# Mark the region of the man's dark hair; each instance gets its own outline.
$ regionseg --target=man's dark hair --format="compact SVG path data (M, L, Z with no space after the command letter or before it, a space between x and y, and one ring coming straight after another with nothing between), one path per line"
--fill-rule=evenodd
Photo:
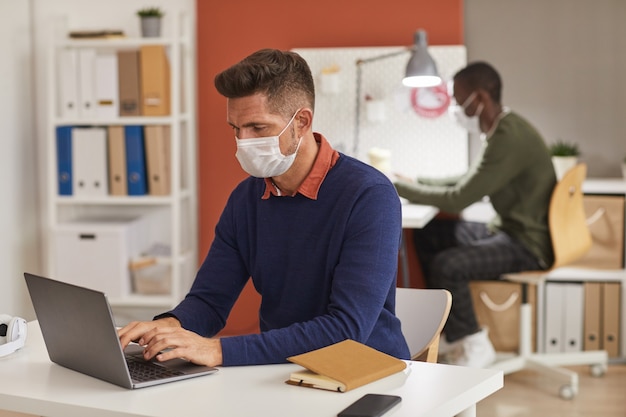
M500 103L501 97L502 85L500 76L496 70L489 64L485 62L475 62L469 64L464 68L455 74L454 78L454 82L461 82L471 90L474 91L480 88L487 91L494 102Z
M258 93L266 94L271 111L289 118L298 108L309 107L313 110L315 98L313 78L309 67L305 60L297 53L272 49L262 49L250 55L227 69L216 75L214 82L216 88L220 94L228 98L242 98Z

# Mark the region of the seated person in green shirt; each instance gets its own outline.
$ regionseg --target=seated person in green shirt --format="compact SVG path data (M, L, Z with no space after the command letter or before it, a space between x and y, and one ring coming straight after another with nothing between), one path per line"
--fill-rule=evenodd
M547 269L554 262L548 226L548 212L549 202L556 178L548 149L541 136L530 123L501 104L501 79L496 70L486 62L475 62L455 74L453 93L457 106L452 109L456 119L471 132L481 133L482 149L465 174L457 178L437 179L399 180L394 183L400 196L416 203L436 206L443 211L456 213L487 196L496 212L495 218L488 224L464 221L460 219L435 219L424 228L413 231L416 248L428 288L445 288L451 291L453 298L452 309L444 331L441 353L449 350L448 361L463 366L484 367L495 361L495 352L485 329L480 329L475 316L469 286L471 280L497 280L504 273L528 270Z

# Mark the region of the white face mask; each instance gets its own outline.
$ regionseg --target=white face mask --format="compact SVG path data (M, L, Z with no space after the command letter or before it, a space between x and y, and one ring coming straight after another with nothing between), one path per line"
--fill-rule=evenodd
M452 117L458 124L469 132L479 134L481 133L479 117L484 107L482 103L479 104L477 110L473 116L468 116L465 114L465 110L472 102L476 97L476 92L473 92L462 105L454 105L449 107L449 112Z
M283 130L277 136L243 139L236 138L237 148L236 156L243 170L252 176L260 178L267 178L277 176L283 174L290 168L293 163L302 140L301 137L294 153L286 156L281 153L279 143L279 138L285 131L292 122L299 110L292 117Z

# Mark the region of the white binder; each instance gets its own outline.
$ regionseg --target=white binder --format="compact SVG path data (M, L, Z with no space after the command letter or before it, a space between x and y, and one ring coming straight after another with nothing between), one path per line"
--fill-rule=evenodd
M553 353L562 352L563 345L562 334L564 308L563 307L563 284L548 282L545 286L545 339L544 351L547 353Z
M79 61L78 69L79 93L79 104L78 116L83 119L92 118L96 115L95 101L95 63L96 53L94 49L89 48L79 49L78 55Z
M118 69L117 59L117 55L116 51L112 50L107 52L102 51L97 54L95 58L95 93L96 115L99 119L112 119L118 117L119 113Z
M72 171L73 191L75 196L104 196L108 194L108 186L106 129L103 127L95 127L91 128L72 128Z
M67 119L74 119L78 117L79 96L78 95L78 82L77 78L78 72L78 62L76 49L64 49L59 52L59 65L58 69L59 73L58 82L59 82L60 112L60 117Z
M584 305L584 291L582 283L564 283L563 286L564 323L563 328L563 352L578 352L582 351L583 339Z

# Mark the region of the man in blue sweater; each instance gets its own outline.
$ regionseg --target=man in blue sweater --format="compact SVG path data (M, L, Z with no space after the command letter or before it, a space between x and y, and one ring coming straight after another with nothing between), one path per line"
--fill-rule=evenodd
M397 192L386 176L369 166L334 150L324 136L313 132L314 84L308 64L297 53L266 49L256 52L216 76L215 87L227 100L227 121L233 128L237 149L236 156L242 167L250 176L239 184L232 193L216 227L215 238L190 291L178 306L148 322L133 322L119 331L123 347L133 339L145 346L144 357L162 360L183 357L195 363L216 366L264 364L285 362L287 357L313 350L347 339L352 339L399 358L409 359L409 351L395 314L395 280L401 232L401 208ZM259 315L261 333L221 338L213 338L224 326L230 310L249 278L262 297Z

